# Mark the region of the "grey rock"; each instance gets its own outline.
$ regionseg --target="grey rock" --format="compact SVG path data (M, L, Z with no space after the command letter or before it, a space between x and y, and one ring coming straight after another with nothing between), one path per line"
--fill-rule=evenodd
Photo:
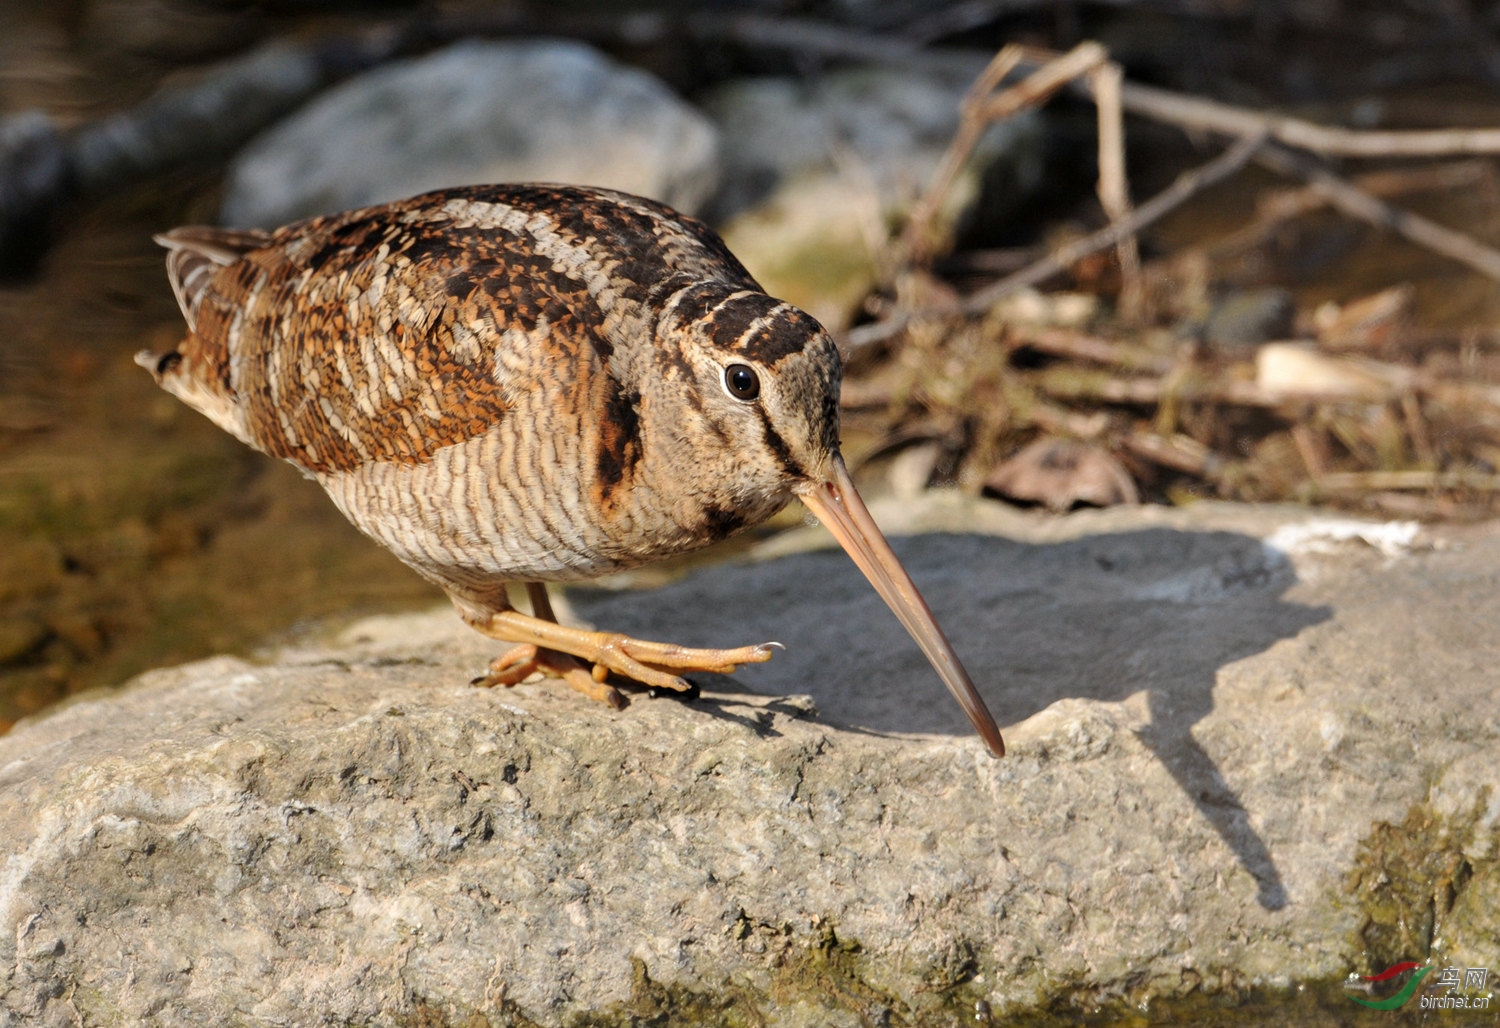
M1247 349L1264 342L1288 338L1292 334L1296 304L1291 291L1281 288L1266 288L1234 292L1220 299L1211 309L1203 327L1203 336L1210 345L1226 350Z
M1225 1002L1250 991L1302 1010L1353 970L1369 974L1400 958L1500 969L1499 859L1500 528L1365 523L1287 510L1213 506L1119 509L1047 519L941 497L926 505L875 506L899 550L1007 731L1009 756L990 760L922 658L848 561L813 527L771 540L749 564L713 568L648 593L594 589L570 593L571 615L615 629L695 644L780 639L789 651L729 679L706 675L696 704L642 696L617 713L544 682L488 692L465 684L496 649L446 612L366 620L330 643L280 651L261 663L226 657L151 674L23 723L0 741L0 1024L464 1024L561 1024L581 1013L698 1024L733 1009L767 1024L972 1023L978 1003L995 1015Z
M869 191L887 208L907 202L923 190L958 126L960 103L969 84L967 77L916 73L880 66L865 66L832 71L807 80L778 77L735 79L701 97L703 108L720 125L724 135L724 184L716 204L728 215L755 205L785 180L812 173L843 176L846 188ZM1040 124L1030 114L992 126L977 149L979 164L1008 155L1024 165L1016 170L1030 184L1041 175Z
M43 236L48 222L66 195L69 160L65 135L53 118L44 112L32 109L0 115L0 259L7 263L15 261L21 250L41 250L34 237Z
M202 164L225 158L246 141L334 80L387 59L395 34L369 33L340 39L274 40L170 82L135 106L64 128L64 121L36 110L0 117L0 270L11 273L31 268L48 246L54 217L73 200L121 189L125 184L192 162ZM242 44L244 27L213 43L204 30L225 24L211 14L202 19L154 18L139 5L90 5L85 20L107 10L106 22L123 21L138 29L145 23L145 35L136 38L161 62L177 42L193 41L198 53L235 48ZM114 34L115 24L82 30ZM116 52L122 41L116 35L105 51ZM179 63L193 63L183 54Z
M957 127L960 103L969 79L881 67L858 67L831 72L809 80L769 77L730 81L699 99L719 125L724 137L724 184L712 210L734 252L771 293L795 302L836 329L845 323L874 280L878 245L884 240L888 223L904 212L925 189ZM1021 202L1042 178L1041 120L1029 113L990 127L981 140L969 172L960 179L940 217L947 225L975 212L982 193L991 219Z
M545 181L607 186L655 198L688 212L696 210L717 187L719 138L713 124L647 73L620 65L581 43L554 41L495 42L467 41L418 59L394 63L350 80L329 91L252 142L230 165L221 220L230 225L272 227L298 218L392 200L443 187L484 182Z

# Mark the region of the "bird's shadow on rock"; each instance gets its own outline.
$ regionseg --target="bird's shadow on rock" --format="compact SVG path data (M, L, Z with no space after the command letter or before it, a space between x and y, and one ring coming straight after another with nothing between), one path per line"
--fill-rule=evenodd
M1260 885L1260 903L1269 910L1285 906L1285 893L1271 854L1251 826L1241 799L1191 732L1213 709L1217 671L1331 617L1331 610L1281 599L1297 577L1291 562L1257 538L1227 531L1188 531L1156 527L1036 545L987 535L930 534L892 541L1002 727L1022 720L1067 697L1117 701L1145 690L1151 719L1139 734ZM725 646L774 639L788 648L767 664L740 669L734 680L758 693L810 694L826 722L882 732L969 733L968 724L914 644L844 553L822 550L755 564L712 568L650 593L571 592L578 616L614 631L695 646ZM707 702L705 713L743 720L722 704ZM714 691L736 688L729 680L716 679Z

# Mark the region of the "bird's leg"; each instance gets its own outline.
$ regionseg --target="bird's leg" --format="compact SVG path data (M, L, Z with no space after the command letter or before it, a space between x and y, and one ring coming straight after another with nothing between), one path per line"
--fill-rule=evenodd
M767 661L778 644L772 643L728 649L694 649L671 644L640 640L617 633L599 632L561 625L545 616L552 612L544 597L539 606L533 589L542 590L541 584L528 583L535 613L529 616L510 608L489 613L487 618L465 616L467 621L478 631L495 639L520 644L497 663L505 662L524 652L522 647L534 648L537 661L550 651L560 658L568 654L594 666L590 677L599 687L610 671L645 685L684 691L692 687L675 672L699 671L731 673L741 664ZM566 676L574 687L594 696L571 676Z
M538 671L561 678L577 691L617 709L623 709L626 701L617 690L604 682L597 669L592 674L583 664L570 654L528 642L521 642L491 662L486 674L475 680L474 684L484 686L513 686ZM544 583L528 582L526 587L533 614L531 619L554 624L556 620Z
M553 623L557 623L556 615L550 603L550 597L543 582L526 582L525 586L529 603L534 617Z

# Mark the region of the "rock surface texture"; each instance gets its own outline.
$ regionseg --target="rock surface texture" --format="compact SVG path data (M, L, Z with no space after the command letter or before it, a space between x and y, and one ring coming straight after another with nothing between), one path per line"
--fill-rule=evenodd
M430 190L466 184L540 181L605 186L647 196L692 214L718 186L720 134L711 122L647 73L621 65L585 45L563 41L469 42L359 75L323 95L252 142L230 165L221 217L227 226L273 228L297 219L403 198Z
M780 556L706 571L656 591L573 593L574 615L618 630L698 644L782 640L789 652L731 679L708 679L696 704L643 696L618 713L546 683L486 692L466 684L495 650L446 612L362 621L332 645L282 651L263 664L226 657L146 675L119 692L82 699L0 737L0 1024L540 1024L723 1021L774 1025L967 1024L1045 1010L1244 1001L1306 1006L1352 971L1370 974L1401 958L1500 970L1500 762L1496 762L1500 528L1423 528L1245 508L1141 509L1046 520L941 500L905 529L940 529L895 543L1008 733L1010 755L989 760L911 642L843 555L772 541Z

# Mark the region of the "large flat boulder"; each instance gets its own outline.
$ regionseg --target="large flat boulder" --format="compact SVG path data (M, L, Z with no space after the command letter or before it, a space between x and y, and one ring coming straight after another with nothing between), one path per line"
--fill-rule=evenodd
M706 201L718 185L720 137L715 125L648 73L626 66L581 43L557 40L493 41L467 40L418 58L398 61L353 77L321 95L250 142L229 166L221 218L231 226L272 228L297 219L404 198L433 189L479 183L542 181L604 186L647 196L692 213Z
M255 661L226 657L152 673L23 723L0 741L0 1024L567 1024L588 1013L612 1023L700 1023L730 1016L768 1025L968 1024L1046 1010L1191 1009L1252 999L1281 1012L1356 1011L1337 983L1403 959L1500 971L1500 762L1496 762L1500 528L1362 523L1292 510L1207 506L1032 518L945 499L908 524L876 505L889 527L931 530L896 545L1006 729L1010 755L990 760L911 642L844 556L777 539L761 561L707 569L657 591L574 591L573 615L610 628L697 644L781 640L788 652L728 679L705 675L697 703L644 696L617 713L546 682L488 691L466 684L496 649L444 612L363 621L334 641Z

